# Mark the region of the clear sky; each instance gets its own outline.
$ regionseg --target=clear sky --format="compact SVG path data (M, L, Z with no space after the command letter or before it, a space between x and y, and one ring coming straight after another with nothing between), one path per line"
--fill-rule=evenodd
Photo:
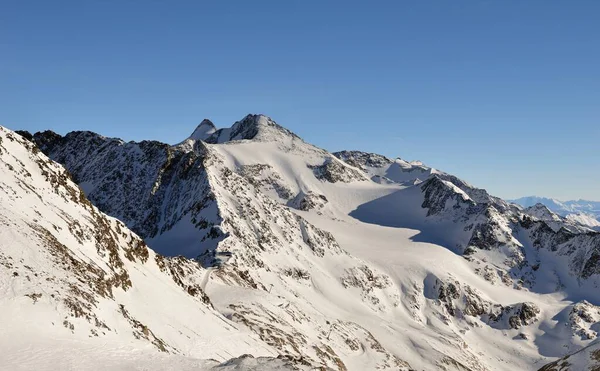
M356 149L419 160L454 174L501 197L510 198L534 194L562 199L584 198L600 200L600 1L257 1L52 1L2 0L0 10L0 125L14 129L67 131L90 130L128 140L154 139L174 143L186 138L203 118L210 118L218 127L228 126L248 113L265 113L309 142L329 150Z

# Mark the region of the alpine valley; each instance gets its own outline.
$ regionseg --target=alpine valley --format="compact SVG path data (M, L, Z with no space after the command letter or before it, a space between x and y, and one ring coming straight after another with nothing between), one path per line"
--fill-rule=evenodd
M600 363L600 345L595 344L600 328L600 233L579 219L560 216L538 202L527 208L502 200L454 176L423 164L353 150L331 153L310 144L264 115L248 115L229 128L219 129L205 119L188 138L175 145L153 141L129 142L86 131L71 132L63 136L50 131L31 133L0 128L0 350L2 370L132 370L539 370L594 370Z

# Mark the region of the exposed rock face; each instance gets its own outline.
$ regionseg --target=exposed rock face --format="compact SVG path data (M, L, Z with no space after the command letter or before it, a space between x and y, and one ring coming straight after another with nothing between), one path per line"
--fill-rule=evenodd
M367 181L368 179L360 172L342 163L334 157L328 157L322 165L310 166L317 178L321 180L333 183L339 182L346 183L357 181Z
M408 162L398 158L393 160L381 155L357 151L340 151L332 154L346 163L363 171L369 178L378 183L387 184L391 184L396 183L405 185L418 183L422 180L426 179L433 174L442 174L435 169L428 167L417 161Z
M500 263L505 267L499 274L498 280L505 283L512 281L518 286L532 287L535 283L535 270L539 269L540 264L529 264L538 260L539 250L544 249L569 259L568 274L586 280L591 278L595 281L600 269L600 234L594 231L557 217L542 206L535 209L524 210L507 204L503 201L490 196L482 190L477 190L452 177L435 174L418 186L423 192L423 200L422 207L426 209L428 217L438 221L452 221L456 230L456 247L471 259L488 259L486 251L503 251L507 258ZM497 280L493 276L489 276L492 281Z
M561 218L556 214L551 211L544 205L539 203L535 205L524 209L525 213L535 218L540 220L553 222L556 221L561 221Z
M470 207L474 208L477 204L471 200L469 196L459 188L452 183L444 180L436 174L419 186L424 193L424 199L422 207L428 210L428 216L439 214L447 208L449 202L452 203L451 207L456 210L461 208L466 209L466 212L471 214L476 212L479 210L469 210Z
M574 305L573 305L569 313L569 320L573 333L582 340L591 340L596 339L598 334L597 331L600 324L600 307L594 305L585 300Z
M294 199L290 201L289 206L300 210L306 211L314 209L321 210L328 202L327 198L324 195L309 191L307 193L303 192L298 193Z
M279 125L269 117L262 115L249 114L241 120L236 122L231 128L217 130L211 135L205 139L206 142L214 144L240 140L271 141L277 141L283 136L295 140L302 141L297 135L285 128Z
M216 312L199 284L206 271L195 262L184 258L165 258L148 249L145 243L121 222L104 214L91 204L64 168L46 157L36 145L15 133L0 127L0 285L3 289L2 306L7 316L2 324L3 335L18 340L27 335L34 345L63 338L65 333L82 342L100 337L103 343L116 345L131 344L144 348L149 344L158 351L205 358L220 358L218 349L190 349L189 342L206 342L209 336L227 335L229 343L217 348L238 352L257 351L263 344L258 338L239 331ZM194 323L183 323L178 320L184 313L196 319ZM261 355L275 355L274 351L262 348Z
M468 319L464 316L479 318L492 327L498 329L519 329L522 327L530 325L538 320L540 313L540 309L533 303L520 303L504 306L483 298L481 293L466 284L461 284L459 281L450 279L445 281L431 276L424 281L425 289L425 297L436 301L442 306L444 315L447 315L443 319L449 323L452 317L459 319ZM467 323L474 324L468 320Z
M440 280L436 277L430 276L425 280L425 297L430 299L439 301L449 316L460 318L464 318L465 315L475 317L488 313L492 305L490 301L483 299L479 293L468 285L463 285L457 280L448 282Z
M147 239L156 237L171 229L183 219L189 220L199 231L199 241L203 239L218 239L222 236L214 231L213 227L219 220L214 196L211 192L205 170L206 148L201 142L197 142L193 150L188 152L159 142L145 141L138 143L126 143L121 140L103 137L97 134L88 132L74 132L67 134L64 138L54 133L45 132L35 134L35 140L50 157L66 166L76 180L80 183L88 198L103 211L126 222L129 228ZM195 255L204 252L199 247ZM188 256L195 256L185 251L181 251Z
M527 326L537 321L541 310L533 303L518 303L518 304L507 306L495 306L489 316L489 321L492 322L492 327L503 329L518 329L524 326Z
M289 201L293 196L289 183L288 185L277 172L273 170L272 166L265 164L255 164L251 165L244 165L239 168L238 173L246 178L253 185L265 193L274 192L280 200Z
M394 161L384 156L372 153L367 153L359 151L342 151L333 153L334 156L347 163L351 165L364 171L366 171L367 167L380 168L392 163Z

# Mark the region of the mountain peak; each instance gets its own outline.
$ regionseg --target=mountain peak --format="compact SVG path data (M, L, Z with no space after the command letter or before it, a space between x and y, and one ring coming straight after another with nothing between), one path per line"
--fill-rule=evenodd
M279 125L271 118L263 114L248 114L242 119L234 123L231 127L217 129L215 125L209 119L205 119L199 124L191 135L184 141L178 144L179 146L189 140L196 141L200 140L212 144L218 144L232 141L247 140L251 140L264 142L279 141L284 138L300 139L298 136L289 130Z
M526 208L525 211L527 214L535 217L541 220L548 221L560 221L560 217L545 205L539 202L534 205Z
M267 142L270 141L278 141L285 137L296 139L300 139L297 135L281 126L269 117L263 114L248 114L241 120L236 122L229 128L220 129L215 132L205 140L209 143L221 143L239 140L251 140Z
M216 126L208 119L204 119L196 128L192 134L190 135L189 139L196 140L205 140L217 131Z

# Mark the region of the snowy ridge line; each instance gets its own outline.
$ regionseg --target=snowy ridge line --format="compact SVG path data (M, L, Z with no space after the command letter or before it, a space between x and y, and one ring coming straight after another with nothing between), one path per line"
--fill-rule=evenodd
M393 369L498 370L532 370L590 344L597 336L599 306L600 234L586 227L541 208L524 208L494 197L454 176L421 164L352 150L333 154L308 144L264 115L249 115L228 129L217 130L205 120L189 138L174 146L156 142L127 143L88 132L72 132L63 137L46 131L31 136L40 149L69 169L92 203L136 231L149 246L166 255L197 258L203 266L181 276L183 285L198 284L217 312L299 366L315 365L338 370Z
M555 199L534 196L530 196L508 201L525 207L533 207L539 204L544 206L553 212L583 226L593 228L598 230L600 227L600 202L598 201L581 200L559 201Z
M0 362L5 369L42 369L58 367L56 363L48 362L59 349L50 344L64 341L99 359L101 353L95 354L109 344L108 348L132 347L159 360L158 366L177 359L185 369L199 362L196 358L228 360L233 356L245 353L274 357L277 353L253 335L239 330L238 325L225 319L215 310L194 277L202 275L204 270L195 262L182 258L165 258L156 254L121 222L103 214L86 199L83 193L61 166L48 159L35 145L15 133L0 126L0 276L1 308L3 315ZM27 347L50 351L42 357L23 350ZM123 354L109 355L104 361L118 365ZM60 362L67 369L75 366L71 356ZM218 362L203 362L206 369L215 366ZM155 352L179 355L173 356L152 356ZM181 319L190 317L198 319L193 324Z

